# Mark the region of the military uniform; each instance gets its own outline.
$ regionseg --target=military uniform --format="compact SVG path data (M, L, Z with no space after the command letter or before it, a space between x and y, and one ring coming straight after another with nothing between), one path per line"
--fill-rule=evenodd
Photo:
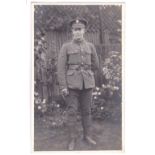
M94 74L92 70L92 69L95 70L98 66L98 60L95 48L93 44L86 41L87 40L83 40L80 42L72 41L63 45L60 52L58 63L58 72L60 89L69 88L73 89L77 89L82 90L83 88L83 84L84 82L84 87L85 89L92 88L95 86Z
M82 119L82 124L83 128L84 136L86 136L90 134L91 114L92 89L93 88L95 87L94 70L98 69L99 65L98 57L95 48L93 44L87 41L83 38L80 40L73 40L67 43L64 43L60 51L58 61L58 78L60 89L60 90L67 89L69 90L69 95L66 96L67 107L68 115L68 121L69 131L71 138L75 137L76 135L76 122L78 107L80 107ZM80 25L76 25L74 26L81 27Z

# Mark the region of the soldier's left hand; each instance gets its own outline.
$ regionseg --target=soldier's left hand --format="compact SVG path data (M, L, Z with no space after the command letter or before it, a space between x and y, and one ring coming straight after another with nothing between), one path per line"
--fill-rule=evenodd
M66 88L61 91L61 92L64 97L65 97L70 94L69 93L69 92L67 88Z

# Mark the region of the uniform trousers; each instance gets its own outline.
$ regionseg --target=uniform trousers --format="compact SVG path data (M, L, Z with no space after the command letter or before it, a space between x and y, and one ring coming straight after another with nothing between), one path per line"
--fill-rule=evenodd
M81 113L81 118L83 130L83 134L84 136L88 136L90 134L91 126L91 111L92 93L92 88L89 89L84 89L80 90L76 89L69 89L69 94L66 98L67 106L67 114L68 118L67 123L69 131L70 137L71 138L76 138L77 136L77 121L78 107Z

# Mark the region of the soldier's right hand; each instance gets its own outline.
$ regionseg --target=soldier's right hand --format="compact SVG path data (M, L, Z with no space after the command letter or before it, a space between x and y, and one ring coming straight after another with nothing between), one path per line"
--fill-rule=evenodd
M68 89L66 88L64 89L62 89L61 92L64 97L68 95L69 93Z

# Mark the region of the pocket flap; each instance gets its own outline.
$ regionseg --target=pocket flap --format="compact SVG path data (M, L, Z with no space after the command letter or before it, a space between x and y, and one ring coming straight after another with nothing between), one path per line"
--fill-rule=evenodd
M69 49L68 54L77 54L78 52L78 50L77 50L71 49L73 50L70 50Z
M73 70L68 70L67 73L67 75L73 75L75 71Z

